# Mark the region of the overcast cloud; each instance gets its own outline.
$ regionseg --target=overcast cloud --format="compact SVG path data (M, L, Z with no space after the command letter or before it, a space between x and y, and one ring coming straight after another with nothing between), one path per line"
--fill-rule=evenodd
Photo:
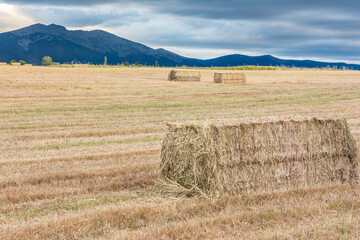
M300 1L284 0L243 0L239 1L229 0L222 1L208 0L158 0L154 1L138 0L113 0L97 1L73 0L53 1L47 0L24 1L18 0L0 1L0 32L12 30L38 22L46 24L54 23L65 26L69 29L103 29L125 38L145 44L155 48L163 47L188 57L203 58L210 58L232 53L240 53L254 55L270 54L280 57L290 58L341 61L360 63L360 0L345 0L341 1L329 0L325 1L307 0Z

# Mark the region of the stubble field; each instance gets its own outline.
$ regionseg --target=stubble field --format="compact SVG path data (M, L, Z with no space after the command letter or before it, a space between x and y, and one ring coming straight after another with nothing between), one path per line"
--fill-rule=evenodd
M182 83L166 81L169 69L155 68L71 68L15 67L1 66L0 71L0 239L315 239L360 239L360 186L345 185L250 196L227 196L217 199L195 198L179 198L161 193L157 184L159 176L160 149L167 122L260 116L321 115L347 118L351 130L360 148L360 71L245 71L249 83L244 86L213 84L212 71L202 71L203 82Z

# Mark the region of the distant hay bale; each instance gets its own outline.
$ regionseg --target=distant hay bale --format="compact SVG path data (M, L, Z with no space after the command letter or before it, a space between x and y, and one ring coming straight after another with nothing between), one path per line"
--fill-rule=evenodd
M168 80L171 81L200 81L201 75L199 71L183 70L171 70L168 76Z
M246 77L244 73L234 72L230 72L228 73L215 73L214 76L214 83L235 84L245 84L246 82Z
M87 64L73 64L73 67L76 68L87 68L90 66Z
M358 164L356 143L349 130L346 120L332 119L314 119L277 121L233 122L217 122L202 124L168 124L168 129L162 145L160 170L162 175L167 181L176 183L189 191L188 194L204 194L208 196L219 196L223 194L262 193L308 187L315 187L333 184L358 182Z
M6 66L8 64L5 62L0 62L0 66Z
M17 62L13 62L12 61L11 66L21 66L21 63Z

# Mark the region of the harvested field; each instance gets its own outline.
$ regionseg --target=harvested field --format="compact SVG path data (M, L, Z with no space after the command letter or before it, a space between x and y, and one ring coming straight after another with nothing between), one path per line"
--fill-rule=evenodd
M291 115L322 115L330 117L348 119L348 127L360 148L360 72L352 71L244 71L247 77L247 85L213 84L214 71L201 71L202 82L191 83L166 81L170 68L62 68L34 67L28 68L4 66L0 68L0 239L225 239L357 239L360 234L360 187L345 184L319 188L311 187L305 189L254 195L242 195L224 196L214 200L205 198L181 198L169 192L164 194L156 183L159 178L160 150L167 122L199 121L234 118L275 116L281 118Z
M200 81L201 77L201 75L199 71L187 70L171 70L168 76L168 80L171 81Z
M234 84L245 84L246 82L246 77L244 73L235 72L231 72L229 73L214 73L214 83Z

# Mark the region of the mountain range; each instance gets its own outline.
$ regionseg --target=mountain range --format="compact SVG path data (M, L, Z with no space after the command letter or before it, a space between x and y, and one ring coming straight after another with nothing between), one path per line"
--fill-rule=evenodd
M47 25L39 24L35 24L24 28L0 34L0 62L8 62L12 60L23 60L29 63L40 64L43 56L51 56L54 61L62 63L69 63L74 61L78 63L82 63L103 64L105 55L107 58L107 63L113 65L126 62L131 64L137 62L141 64L153 65L157 62L161 66L197 66L199 67L222 66L257 65L262 66L289 66L314 68L333 67L342 68L344 67L356 70L360 70L360 65L341 63L322 62L307 60L286 60L277 58L270 55L258 56L250 56L235 54L212 59L204 60L184 57L163 49L154 49L139 43L137 43L101 30L85 31L80 30L72 31L67 30L65 27L53 24Z

